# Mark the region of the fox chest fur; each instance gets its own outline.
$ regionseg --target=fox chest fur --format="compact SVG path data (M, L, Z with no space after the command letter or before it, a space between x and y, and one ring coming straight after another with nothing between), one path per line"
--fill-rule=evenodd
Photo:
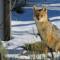
M38 25L38 30L43 39L43 41L45 41L48 46L53 48L56 49L54 48L59 41L60 37L59 36L59 32L57 28L52 24L50 23L52 22L40 22L36 25Z

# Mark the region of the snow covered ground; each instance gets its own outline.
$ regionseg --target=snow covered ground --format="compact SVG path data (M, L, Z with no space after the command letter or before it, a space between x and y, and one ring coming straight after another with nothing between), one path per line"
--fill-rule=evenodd
M11 21L11 36L13 38L9 41L4 43L4 45L8 51L7 57L13 59L13 58L19 59L23 59L21 58L26 59L30 59L31 56L27 55L29 56L23 55L23 54L27 52L22 48L20 47L23 45L27 43L33 43L39 41L41 41L39 36L36 34L38 33L37 30L36 25L34 21ZM60 21L56 21L51 23L55 24L59 29L60 27ZM59 18L59 20L60 18L58 17L53 17L48 19L52 20L57 19ZM60 55L60 54L59 52L59 56L57 55L58 58ZM56 57L56 54L55 55ZM33 54L33 56L34 56L34 55ZM15 60L16 59L14 59L14 60Z
M31 43L32 42L33 43L39 41L41 41L39 36L36 34L38 33L37 30L36 25L34 21L26 21L28 22L24 21L25 22L19 21L12 21L11 24L11 35L12 39L10 41L6 42L7 47L6 45L7 49L13 49L17 47L25 44L26 43ZM59 29L60 27L60 21L56 21L51 23L55 24ZM50 20L54 19L54 18L50 18ZM56 16L56 20L57 19L60 17L57 18Z

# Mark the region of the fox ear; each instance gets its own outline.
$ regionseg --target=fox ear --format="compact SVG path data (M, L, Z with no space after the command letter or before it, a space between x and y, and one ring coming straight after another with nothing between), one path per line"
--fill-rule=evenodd
M34 17L37 11L37 6L35 4L33 7Z
M43 8L43 11L47 12L47 9L45 8Z
M45 9L44 7L44 11L47 11L46 7Z
M35 10L37 10L38 9L36 5L34 5L33 8Z

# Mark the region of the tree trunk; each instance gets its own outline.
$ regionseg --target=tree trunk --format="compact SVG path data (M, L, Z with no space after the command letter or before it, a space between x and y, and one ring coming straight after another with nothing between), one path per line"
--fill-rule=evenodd
M10 4L9 0L4 0L4 41L9 41L10 39Z
M0 54L0 60L2 60L1 53Z

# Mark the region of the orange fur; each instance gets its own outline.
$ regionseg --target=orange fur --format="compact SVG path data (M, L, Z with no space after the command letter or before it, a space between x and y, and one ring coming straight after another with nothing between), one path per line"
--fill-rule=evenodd
M34 11L35 15L36 16L34 16L37 27L39 34L42 36L43 40L44 42L45 40L45 42L48 46L56 51L60 51L60 30L54 25L49 21L48 20L47 9L45 8L39 9L35 9L35 6L34 9L35 13Z

